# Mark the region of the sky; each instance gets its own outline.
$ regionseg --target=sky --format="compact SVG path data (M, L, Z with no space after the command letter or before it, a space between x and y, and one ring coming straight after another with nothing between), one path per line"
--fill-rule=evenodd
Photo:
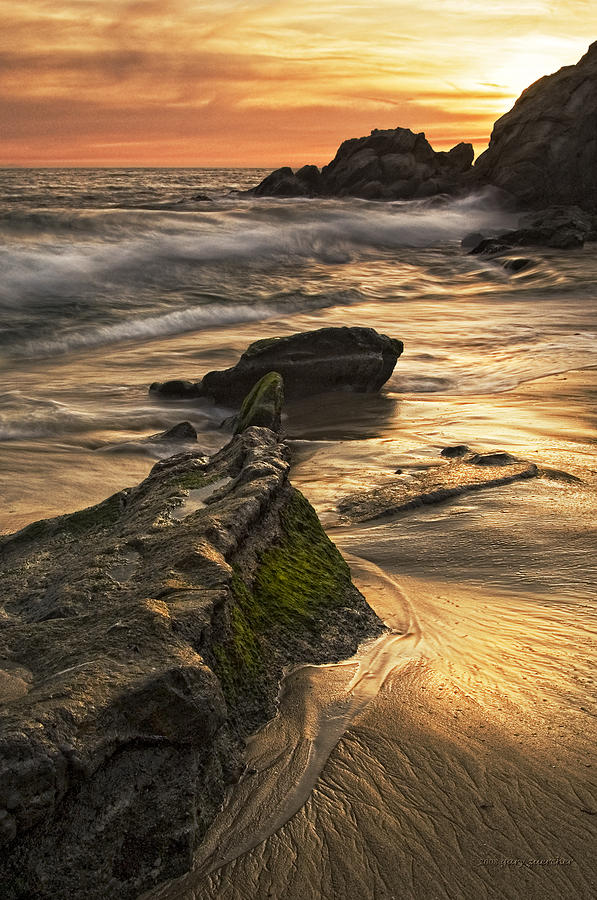
M494 120L508 110L523 89L539 77L578 61L597 34L597 4L592 0L426 0L328 3L311 0L132 0L0 0L0 166L162 165L167 166L274 166L328 163L342 140L367 134L374 128L408 127L425 133L435 149L447 149L462 140L471 141L479 153L487 144Z

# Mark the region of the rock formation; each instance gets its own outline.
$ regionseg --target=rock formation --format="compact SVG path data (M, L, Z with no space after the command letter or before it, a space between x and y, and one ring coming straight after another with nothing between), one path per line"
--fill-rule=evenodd
M523 207L539 207L557 204L574 204L589 210L597 210L597 41L577 64L564 67L552 75L544 76L525 90L516 102L513 108L495 123L487 151L480 156L474 167L475 177L478 181L495 185L515 196Z
M476 242L469 240L473 235L467 236L462 240L463 247L473 254L498 255L523 246L538 246L556 249L570 249L582 247L586 241L595 241L597 237L597 217L577 207L567 207L557 206L521 215L518 228L504 232L492 238L484 238L480 235L475 235Z
M359 327L330 328L261 340L250 345L235 366L226 370L207 373L201 382L175 381L151 384L150 392L168 398L208 397L225 406L237 407L259 379L272 372L279 373L283 379L286 399L296 399L320 393L336 391L377 392L388 380L403 349L403 342L378 333L374 329Z
M381 633L382 625L351 582L347 565L324 533L314 511L288 481L287 450L269 429L250 427L209 460L192 450L157 463L145 481L87 510L36 523L0 540L0 574L3 586L0 631L0 895L7 900L131 898L161 880L183 873L222 799L225 783L238 778L242 739L273 713L282 667L293 662L324 662L350 656L365 636Z
M464 174L470 171L474 155L472 145L461 143L448 152L435 152L422 133L417 134L405 128L373 130L369 136L344 141L339 148L334 159L320 171L314 166L305 166L296 172L287 167L276 170L264 179L252 192L257 196L300 197L327 196L352 196L366 199L387 200L421 198L443 193L453 193L459 189Z
M523 209L537 209L554 205L577 206L589 211L597 211L597 45L595 41L577 64L568 66L540 79L525 90L512 108L495 123L488 148L472 167L473 151L471 144L461 143L448 152L434 152L422 133L416 134L405 128L372 131L369 136L344 141L333 160L320 171L314 166L305 166L295 172L287 167L276 170L251 192L257 196L297 197L350 196L379 200L407 199L466 192L490 185L502 190L504 198L510 197Z

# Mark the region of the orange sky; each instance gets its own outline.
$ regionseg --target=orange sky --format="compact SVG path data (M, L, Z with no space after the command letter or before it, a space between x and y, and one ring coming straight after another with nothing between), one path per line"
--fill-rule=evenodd
M597 35L597 4L592 0L436 0L320 3L313 0L217 0L0 0L0 165L298 165L305 162L326 163L343 139L398 125L424 131L436 149L446 149L461 140L472 141L480 151L487 142L493 121L509 108L522 89L538 77L577 61Z

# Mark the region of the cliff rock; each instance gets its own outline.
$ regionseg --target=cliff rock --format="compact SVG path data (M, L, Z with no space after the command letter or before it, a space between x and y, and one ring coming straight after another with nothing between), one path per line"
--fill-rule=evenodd
M480 156L474 167L475 179L495 185L514 195L523 206L546 207L556 204L577 205L590 210L597 209L597 43L595 41L577 64L564 67L555 73L541 78L524 91L511 110L495 122L488 150Z

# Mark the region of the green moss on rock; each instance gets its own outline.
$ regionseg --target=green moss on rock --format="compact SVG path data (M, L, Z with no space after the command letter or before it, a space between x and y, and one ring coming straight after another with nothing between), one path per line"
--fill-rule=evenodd
M175 481L176 487L185 490L195 490L206 486L220 477L216 475L207 476L203 471L196 470L194 471L187 472L180 476L176 476Z
M64 534L70 537L77 536L91 529L111 526L118 520L120 513L120 500L121 494L117 493L98 504L73 513L50 519L39 520L28 525L14 534L0 540L0 546L15 548L27 543L39 541L57 534Z
M120 494L116 493L102 502L98 504L73 513L64 517L64 528L72 534L76 535L93 528L106 527L115 524L120 515Z
M281 421L281 415L284 399L283 378L276 372L270 372L262 377L254 386L244 399L239 413L237 417L234 433L239 434L251 426L267 427L276 432L280 431Z
M265 667L271 665L271 649L266 648L264 639L281 632L304 639L304 635L318 630L321 619L326 611L343 605L351 584L349 567L324 531L314 510L300 492L293 488L291 500L281 513L281 533L279 542L266 550L261 556L251 584L246 584L238 568L234 573L231 586L235 603L231 614L230 633L225 642L214 644L215 669L222 683L227 700L234 703L238 696L260 680Z

